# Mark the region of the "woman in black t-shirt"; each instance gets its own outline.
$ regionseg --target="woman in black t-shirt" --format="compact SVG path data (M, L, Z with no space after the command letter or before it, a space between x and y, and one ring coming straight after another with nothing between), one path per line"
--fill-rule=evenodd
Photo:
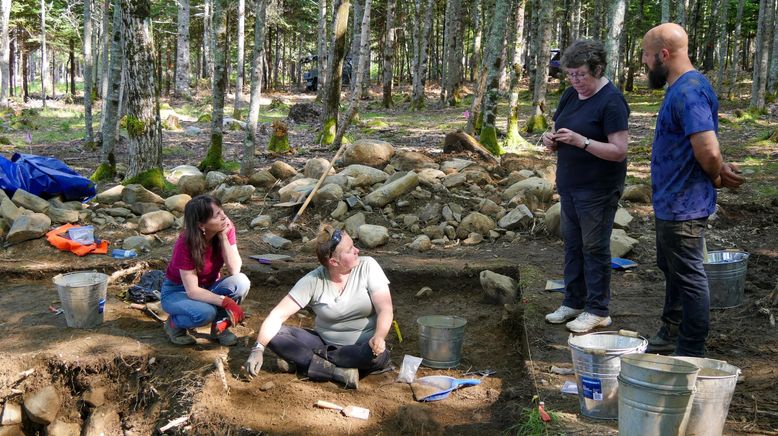
M604 76L607 63L603 44L594 40L578 40L563 53L561 65L572 85L563 94L553 118L554 130L543 134L542 139L549 151L557 153L557 165L556 182L561 201L561 231L565 246L564 276L565 280L565 297L561 306L545 317L548 322L558 324L573 319L565 325L572 331L582 333L597 327L610 325L612 321L608 312L611 270L610 239L614 218L625 181L629 107L621 92Z

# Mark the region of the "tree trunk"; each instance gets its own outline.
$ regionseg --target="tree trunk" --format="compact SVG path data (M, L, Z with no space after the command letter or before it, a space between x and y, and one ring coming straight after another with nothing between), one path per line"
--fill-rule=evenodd
M461 40L465 33L461 31L462 4L461 0L452 0L447 3L447 10L451 12L446 14L449 20L446 24L446 38L445 42L446 46L446 58L444 61L446 65L446 69L445 96L449 106L455 106L459 105L462 80L461 62L462 54L458 49L461 45Z
M433 0L427 0L423 26L419 39L419 44L418 69L415 74L410 108L413 110L420 110L424 108L425 104L425 88L429 50L431 25L432 21ZM422 0L415 0L419 6Z
M509 114L507 122L507 127L505 147L508 151L517 151L522 148L527 148L529 144L521 135L519 131L519 86L523 71L523 52L524 40L522 36L524 32L524 20L526 0L520 0L516 7L515 22L510 24L515 26L517 38L515 42L514 56L511 62L511 68L512 72L509 88L510 97L509 102Z
M200 171L207 171L219 169L223 166L223 126L226 79L225 69L226 59L226 32L225 15L223 7L223 0L212 0L213 10L212 23L214 27L212 35L214 43L213 47L214 73L211 90L213 98L211 122L211 137L210 146L204 159L199 166Z
M573 0L571 6L571 12L570 35L570 42L575 41L580 38L581 20L581 14L582 0Z
M272 80L273 85L273 89L277 89L279 84L279 67L281 63L280 44L280 39L279 26L275 24L274 29L274 51L273 60L274 58L272 73L273 73Z
M677 0L676 9L676 18L675 22L681 26L685 26L686 14L687 0Z
M47 66L48 68L46 57L47 57L46 48L46 7L45 0L41 0L40 4L41 6L41 31L40 35L41 47L41 89L42 107L46 108L47 104L46 100L47 100L45 80L47 75Z
M236 76L235 103L234 104L233 117L237 119L242 119L241 112L243 98L245 53L245 45L244 41L245 37L245 0L238 0L238 8L237 12L238 16L237 37L237 53Z
M8 84L8 96L15 96L16 94L15 88L16 84L16 80L18 75L18 61L17 57L18 55L17 45L14 37L14 40L11 40L9 44L9 53ZM67 80L66 83L67 86Z
M319 8L318 23L317 48L317 62L316 66L317 70L317 101L323 101L324 97L324 90L326 86L327 46L327 27L327 0L319 0L318 4Z
M473 33L474 31L472 50L471 60L470 81L474 81L476 79L475 74L481 65L481 45L482 33L481 10L481 0L474 0L472 6L472 11Z
M769 70L767 76L767 92L771 95L775 96L778 85L778 10L774 11L773 35L769 66Z
M666 23L670 21L670 0L661 0L661 17L660 19L661 23Z
M354 118L358 111L361 98L362 88L362 82L366 65L365 61L369 53L369 38L370 16L371 0L365 0L364 8L362 14L359 55L357 65L356 77L352 94L350 99L348 111L339 124L337 130L332 146L335 149L340 148L343 137L352 119Z
M10 79L10 73L11 69L9 68L10 58L9 20L10 18L11 0L0 0L0 105L4 106L8 106L8 97L10 93L11 80Z
M102 15L103 22L102 23L102 33L101 37L103 42L101 62L101 86L100 95L102 99L106 98L108 90L109 60L110 43L111 39L109 36L110 30L110 0L104 0ZM104 117L101 112L101 125Z
M159 112L159 98L155 81L154 66L154 57L155 49L151 31L151 7L150 0L121 0L122 10L124 52L126 56L127 114L128 151L129 163L125 183L138 183L144 186L161 188L165 187L161 164L161 124Z
M495 7L489 34L487 56L485 65L488 66L487 86L483 106L483 123L480 133L480 142L494 155L498 156L502 154L502 150L497 139L496 118L497 103L499 95L499 82L502 69L502 59L505 37L507 18L510 14L511 7L508 0L497 0Z
M93 83L92 34L91 11L91 0L84 0L84 27L83 42L84 64L84 88L85 130L85 142L90 148L94 143L94 137L92 125L92 90Z
M716 39L718 35L717 28L721 14L720 9L722 4L726 3L726 0L723 2L719 0L712 0L711 5L711 12L705 16L707 21L711 23L706 32L704 48L704 53L702 71L707 72L713 69L714 65L714 59Z
M609 22L607 27L608 31L608 35L605 44L605 49L608 62L605 74L609 79L615 83L619 83L619 62L620 44L624 23L627 5L626 0L612 0L608 16Z
M204 0L203 27L203 64L202 77L211 80L213 77L213 25L212 21L213 7L213 0Z
M546 110L545 105L546 92L547 88L548 65L550 56L549 47L551 36L553 1L550 0L546 1L541 1L541 9L538 24L537 46L536 71L533 89L533 103L534 113L530 118L528 123L527 130L530 133L542 132L547 128L548 124L544 114Z
M71 96L75 97L76 93L75 82L75 75L76 71L75 62L75 40L71 37L69 40L69 64L70 86L70 92Z
M354 0L353 3L352 32L351 42L349 51L349 55L351 59L352 67L352 73L349 87L353 92L353 87L355 82L354 77L354 72L360 67L357 64L360 52L360 33L363 10L362 6L365 0Z
M727 0L723 0L717 25L717 30L719 42L718 66L716 88L717 94L720 99L724 97L723 81L726 69L727 51L728 45L727 30L729 3Z
M177 35L176 56L175 79L175 95L184 98L190 98L190 48L189 44L190 38L190 0L177 0L178 7L177 22Z
M765 43L769 33L768 27L770 23L770 18L772 7L772 0L761 0L760 5L755 46L755 52L751 96L750 107L759 110L764 110L765 104L766 78L768 66L768 45Z
M262 73L264 54L265 33L266 29L265 25L267 0L255 0L254 46L252 52L251 81L249 111L247 126L247 133L243 143L243 158L241 164L241 175L248 176L253 172L254 166L256 146L256 135L262 85Z
M29 55L24 39L20 39L20 46L22 69L22 90L23 100L25 103L29 101L28 78L29 74L28 70L29 66Z
M322 114L322 128L317 143L331 145L337 132L338 116L340 101L343 63L345 54L346 36L348 24L349 6L349 0L334 0L333 37L328 58L328 82Z
M730 81L727 93L727 98L730 98L733 90L737 82L737 74L739 66L739 60L740 50L739 46L742 35L741 28L742 30L742 19L745 0L740 0L738 6L737 14L735 22L735 31L733 37L734 42L733 51L733 59L730 65Z
M395 49L395 37L394 20L396 0L387 0L386 5L386 21L383 60L383 106L390 109L393 105L392 95L393 79L393 68Z
M122 38L123 30L121 0L114 0L113 23L113 29L110 41L110 67L108 77L108 91L103 102L103 121L101 125L101 157L100 164L90 178L94 181L112 180L115 175L115 161L114 146L116 139L120 95L122 66L124 62Z

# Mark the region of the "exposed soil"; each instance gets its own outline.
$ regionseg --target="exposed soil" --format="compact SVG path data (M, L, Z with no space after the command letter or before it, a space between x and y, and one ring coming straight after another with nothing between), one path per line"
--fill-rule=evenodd
M552 433L615 434L616 421L597 421L580 416L577 397L560 394L560 386L575 377L552 374L551 366L572 368L565 327L546 324L542 316L558 307L562 294L543 291L546 279L562 278L562 242L539 231L522 233L516 241L486 242L473 247L451 246L420 254L403 246L409 237L363 253L375 257L390 277L396 318L404 340L391 332L387 339L393 362L399 369L404 354L420 355L417 317L432 314L458 315L467 319L461 363L456 368L440 370L421 367L417 375L447 375L458 377L470 370L495 369L479 386L461 388L440 402L417 403L408 384L396 383L397 371L363 378L357 390L345 390L332 383L315 383L278 370L273 354L268 351L262 373L252 381L241 368L264 317L297 279L316 265L314 257L299 250L302 244L296 239L292 262L269 267L258 264L247 256L274 251L254 231L241 231L237 240L253 287L246 303L249 319L235 331L242 340L237 347L225 348L208 341L202 329L195 347L177 347L168 343L158 322L122 300L123 291L146 269L163 268L178 232L171 230L158 233L163 244L137 259L120 261L104 256L77 257L56 251L41 239L0 250L0 362L0 399L19 403L22 398L11 389L29 392L49 384L56 386L64 402L59 415L64 421L83 422L90 410L80 399L87 388L105 386L107 400L120 414L123 429L138 434L152 433L173 419L189 415L189 421L171 431L206 434L498 434L515 425L536 394L561 418L550 428ZM775 390L778 337L773 318L776 309L765 304L778 276L778 202L747 186L739 193L722 192L717 218L711 221L707 240L709 250L736 248L750 253L744 303L738 308L713 311L708 349L710 358L725 360L743 370L725 426L725 434L778 434L778 395ZM636 218L628 233L641 241L629 258L639 263L638 269L613 273L611 309L614 325L607 330L630 329L650 336L658 326L663 299L663 275L655 266L653 223L650 204L624 204ZM67 329L64 317L47 310L61 304L50 278L60 272L92 269L118 274L109 287L104 324L92 330ZM517 307L508 309L485 302L477 276L485 268L521 279L522 295ZM87 173L96 166L96 156L68 143L37 145L32 152L60 157ZM435 153L445 133L423 124L411 137L389 139L397 146L412 146ZM227 205L228 212L242 230L267 205L260 199L244 205ZM755 152L736 145L754 132L722 133L726 156L741 163ZM335 411L313 407L317 399L371 409L368 421L345 417ZM192 145L194 156L165 158L166 166L196 162L205 151L205 134ZM280 157L299 168L305 160L318 155L330 157L331 151L301 149L302 153ZM241 132L229 132L224 144L227 156L239 156ZM302 224L309 237L324 212L311 209ZM216 358L224 358L229 393L225 392L214 366ZM645 156L630 165L630 176L647 178ZM109 240L129 236L126 230L118 227L102 229L101 236ZM748 177L772 184L777 176L755 168ZM430 117L458 117L461 109L429 109ZM292 129L292 145L309 143L308 132ZM651 117L636 120L636 130L651 135ZM166 132L165 143L182 145L183 134ZM302 326L312 325L312 318L306 314L291 321ZM33 368L34 374L16 384L20 372ZM25 420L24 429L31 434L42 428ZM415 296L424 285L434 290L428 297ZM531 158L541 164L552 162L546 155ZM774 161L776 148L760 151ZM275 157L268 156L259 165L268 165Z

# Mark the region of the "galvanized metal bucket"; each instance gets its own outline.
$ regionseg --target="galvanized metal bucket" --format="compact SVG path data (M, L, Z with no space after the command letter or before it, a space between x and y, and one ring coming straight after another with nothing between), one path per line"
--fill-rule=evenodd
M620 356L632 353L644 353L649 341L633 332L622 330L618 332L600 332L577 336L570 336L568 343L571 351L578 389L578 395L581 413L585 416L598 419L618 419L618 384L617 377L620 371Z
M629 383L654 389L662 389L670 391L690 391L694 390L699 368L693 364L671 357L654 354L629 354L621 357L621 368L620 377Z
M691 408L693 392L692 390L674 390L658 389L634 384L619 376L618 423L620 436L683 436L687 428Z
M717 436L722 435L731 400L737 383L737 379L741 371L740 368L719 360L690 357L675 357L693 364L700 368L695 385L696 389L686 432L686 436Z
M52 280L56 286L65 316L67 326L73 328L93 328L99 326L104 321L104 313L107 291L108 275L92 271L87 272L76 272L56 275Z
M417 320L420 338L420 351L423 365L432 368L451 368L457 366L461 360L464 331L467 320L457 316L435 315L421 316Z
M707 261L703 264L707 275L710 297L710 309L721 309L732 308L741 305L743 301L749 253L738 251L709 251L707 257Z

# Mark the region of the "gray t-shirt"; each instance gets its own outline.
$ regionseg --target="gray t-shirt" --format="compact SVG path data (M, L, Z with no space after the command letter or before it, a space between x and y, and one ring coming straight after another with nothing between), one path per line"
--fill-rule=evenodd
M365 343L374 335L377 315L372 303L371 296L372 292L388 288L389 281L378 263L371 257L359 257L359 264L351 272L341 295L329 278L326 268L320 266L299 280L288 294L301 308L310 307L316 315L315 330L327 344L338 345L349 345Z

